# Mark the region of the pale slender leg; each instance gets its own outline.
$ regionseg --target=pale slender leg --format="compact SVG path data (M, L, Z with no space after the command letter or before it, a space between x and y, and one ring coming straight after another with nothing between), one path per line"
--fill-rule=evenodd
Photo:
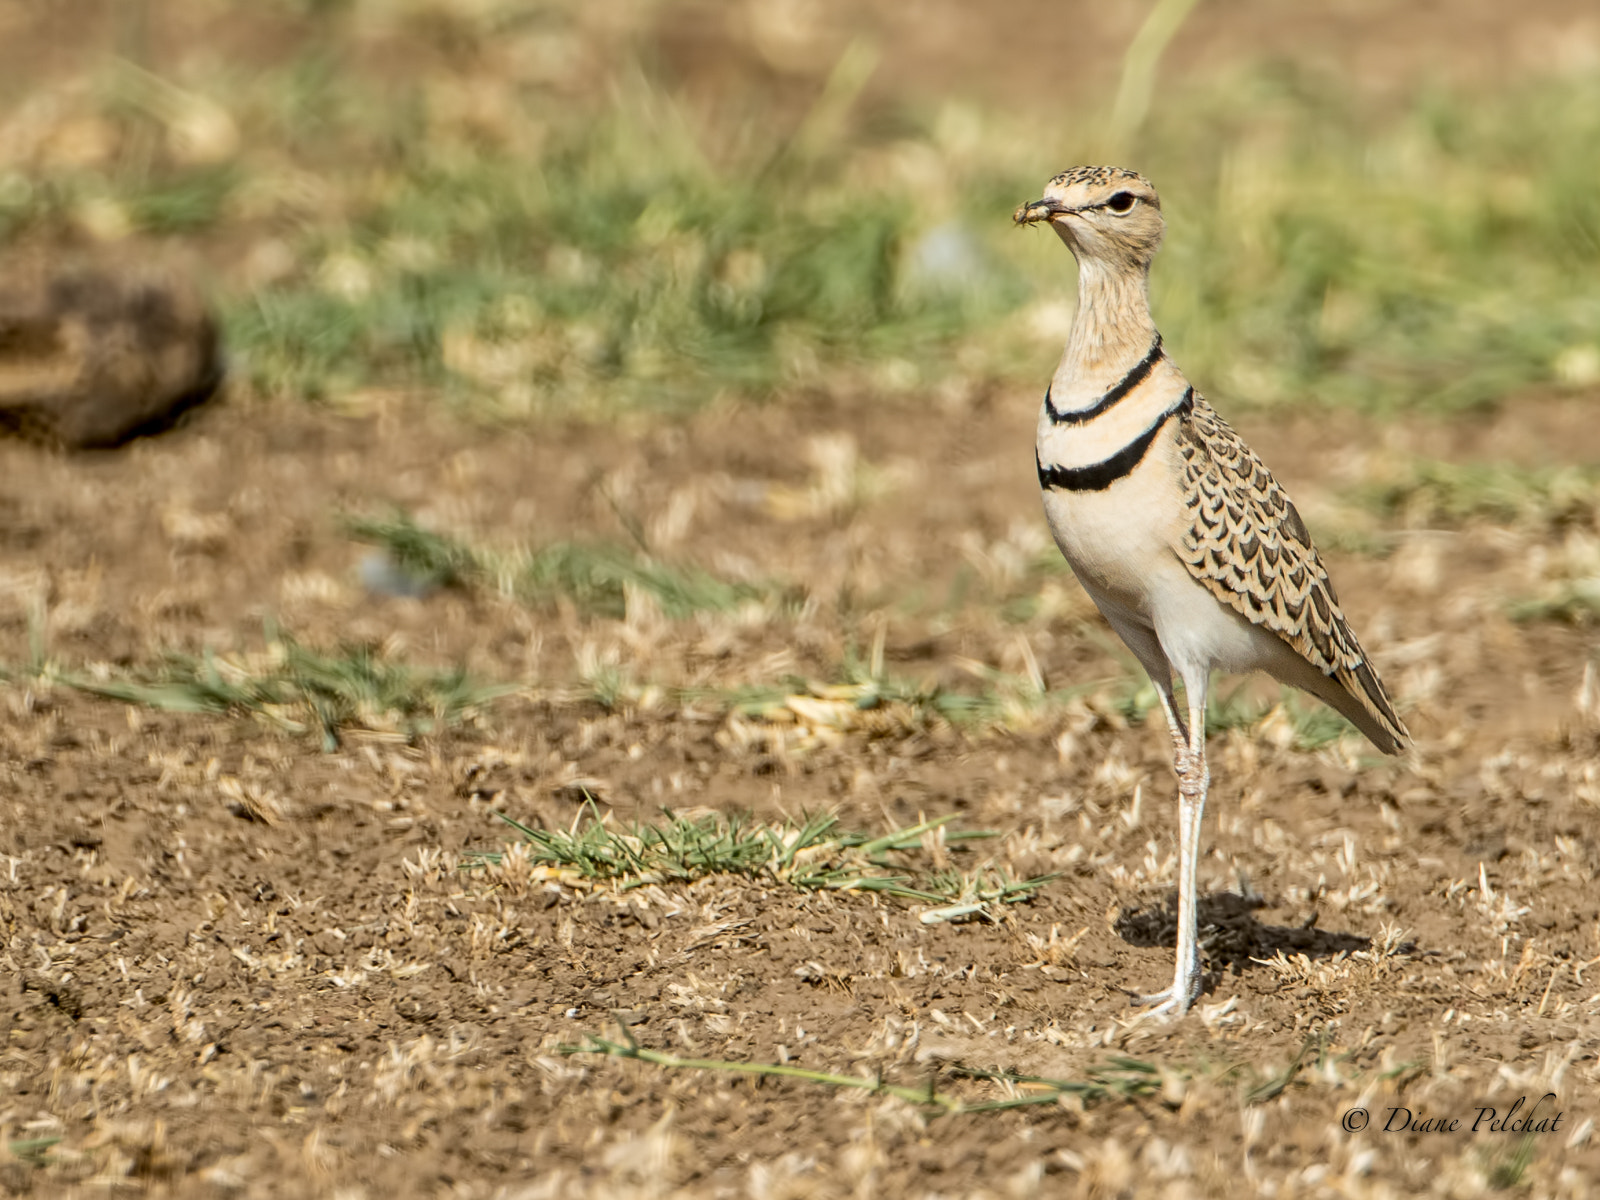
M1198 940L1198 866L1202 820L1209 777L1205 751L1205 711L1208 680L1203 675L1199 681L1185 680L1188 715L1187 727L1177 712L1170 690L1156 684L1173 734L1175 762L1179 783L1179 853L1178 924L1173 987L1160 993L1136 996L1134 1003L1155 1005L1143 1015L1150 1016L1185 1013L1200 993L1202 984Z
M1152 677L1168 724L1174 747L1175 770L1181 780L1186 769L1189 756L1189 730L1176 708L1176 699L1170 682L1155 681Z
M1180 824L1179 828L1180 846L1178 934L1173 990L1171 994L1179 1014L1184 1013L1200 993L1202 983L1198 941L1198 872L1203 814L1209 780L1205 741L1205 691L1202 686L1198 694L1187 688L1190 713L1188 755L1179 779Z
M1209 674L1208 669L1180 669L1184 684L1188 721L1179 711L1173 685L1173 667L1153 630L1112 621L1113 628L1139 660L1156 689L1172 738L1175 768L1179 782L1179 890L1178 938L1174 987L1151 995L1132 994L1134 1004L1155 1006L1141 1015L1183 1014L1198 995L1201 987L1198 940L1197 887L1200 828L1208 777L1205 756L1205 713Z

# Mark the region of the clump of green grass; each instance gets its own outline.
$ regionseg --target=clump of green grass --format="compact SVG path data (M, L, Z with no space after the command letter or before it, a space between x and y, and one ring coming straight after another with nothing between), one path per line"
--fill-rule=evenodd
M897 195L836 187L837 134L819 139L815 121L788 137L759 137L731 156L706 143L673 99L635 75L613 91L610 103L531 103L508 143L525 133L541 143L532 156L514 144L465 143L424 116L398 127L392 84L332 74L310 80L347 119L327 134L347 143L350 160L382 169L333 170L351 220L340 229L314 232L299 247L306 269L233 307L231 324L249 377L264 391L299 393L324 381L410 383L441 389L480 411L514 414L696 406L722 388L756 395L833 370L931 349L964 326L969 315L1003 302L1004 283L986 279L959 295L900 287L900 260L915 220ZM818 103L846 106L864 82L841 62L842 88Z
M205 230L222 243L270 250L220 290L237 375L265 393L343 399L367 387L414 389L498 417L694 407L722 394L762 397L817 385L909 390L961 378L1043 378L1058 347L1025 305L1070 292L1070 268L1060 248L1012 231L1007 215L1053 171L1102 147L1045 147L1027 119L989 111L873 112L858 103L872 72L869 51L847 51L799 125L754 107L743 120L702 121L638 69L618 68L587 97L517 79L485 80L507 103L476 117L454 69L427 68L398 84L340 52L372 18L349 14L316 24L313 51L283 67L174 82L122 63L94 86L52 96L63 128L77 120L108 141L53 158L0 162L0 234L73 223L103 236ZM1600 153L1600 76L1569 73L1488 92L1435 90L1401 105L1368 103L1341 81L1282 68L1243 72L1155 95L1149 86L1161 45L1189 6L1173 0L1133 47L1114 115L1082 112L1076 126L1116 129L1116 150L1161 185L1172 229L1154 276L1155 313L1186 370L1220 399L1264 405L1317 401L1378 411L1482 405L1534 384L1590 386L1600 379L1600 208L1587 167ZM485 16L452 35L485 42L512 33ZM937 203L904 165L938 163Z
M31 1167L44 1167L50 1163L50 1153L63 1139L58 1136L43 1136L45 1137L11 1140L7 1142L7 1148L10 1155Z
M1279 685L1277 700L1260 697L1244 682L1224 684L1225 677L1215 672L1207 692L1206 729L1207 737L1233 730L1257 731L1280 718L1288 726L1288 745L1299 751L1314 751L1356 732L1354 726L1334 710L1285 685ZM1097 685L1102 704L1133 725L1151 720L1164 722L1156 689L1126 649L1102 636L1094 635L1094 639L1125 666L1123 677L1108 684Z
M409 514L398 512L387 518L349 517L343 521L344 531L354 539L380 547L394 566L420 588L469 586L492 574L492 567L487 554L459 540L419 526Z
M190 233L217 225L241 178L236 170L227 166L204 166L164 172L76 172L40 181L0 170L0 234L9 237L25 229L60 225L75 220L112 239L137 230L157 236Z
M1592 384L1599 379L1600 209L1584 163L1600 150L1600 75L1572 75L1511 86L1494 94L1435 90L1398 109L1390 102L1369 108L1339 81L1279 69L1222 80L1154 117L1147 127L1145 170L1162 184L1174 228L1153 280L1156 312L1189 373L1222 394L1267 405L1318 400L1381 412L1410 407L1453 409L1478 406L1534 384Z
M582 1043L561 1045L558 1051L565 1055L594 1054L646 1062L666 1069L725 1072L767 1078L785 1078L837 1088L864 1090L873 1094L893 1096L933 1111L936 1115L974 1114L1042 1104L1054 1106L1070 1095L1087 1106L1112 1099L1134 1099L1159 1093L1164 1083L1160 1068L1153 1063L1116 1055L1106 1065L1091 1070L1085 1080L1064 1080L958 1067L950 1068L951 1077L997 1082L1012 1094L1001 1099L970 1101L937 1089L934 1075L921 1087L891 1084L880 1077L850 1076L784 1064L684 1058L640 1046L623 1028L624 1043L589 1034Z
M1512 619L1521 622L1545 620L1559 621L1576 625L1585 625L1600 619L1600 576L1558 581L1547 588L1543 594L1511 601L1507 610Z
M1336 711L1286 686L1280 685L1278 699L1252 699L1244 687L1236 688L1226 694L1215 692L1208 696L1206 724L1208 735L1234 729L1257 730L1274 718L1281 717L1288 726L1288 744L1300 751L1313 751L1337 741L1346 734L1355 732L1354 726Z
M953 814L877 836L841 831L836 817L825 815L777 825L715 814L696 819L667 813L662 821L617 828L590 806L567 831L534 829L501 814L501 819L523 836L530 864L572 871L582 879L625 890L655 883L688 883L719 874L761 879L807 891L865 891L943 908L924 914L924 921L956 918L987 913L990 905L1018 902L1031 896L1055 876L1014 880L1005 871L983 865L967 873L945 869L918 872L905 866L904 856L923 848L925 835L935 834L945 845L995 837L990 831L946 831ZM469 860L471 866L501 863L505 855L486 851Z
M1384 518L1399 519L1412 526L1453 527L1476 519L1543 529L1600 525L1600 470L1575 466L1552 468L1524 468L1502 463L1457 463L1420 459L1408 463L1400 477L1360 490L1357 499Z
M846 659L831 683L790 675L776 680L729 687L663 688L634 680L614 666L601 666L585 677L586 697L611 710L646 696L715 709L764 722L861 732L869 736L894 736L947 725L959 728L1015 727L1036 722L1058 707L1095 689L1100 682L1058 691L1041 691L1027 678L987 668L967 660L959 665L984 680L981 687L972 691L946 685L933 678L916 681L864 668L858 661Z
M549 138L535 185L523 161L439 145L420 134L372 195L350 180L361 220L305 251L321 267L239 310L238 341L260 387L293 391L319 379L420 380L487 411L513 413L690 407L721 391L760 396L807 384L848 382L869 367L912 388L943 374L1043 377L1051 348L1017 354L1019 305L1071 289L1062 251L1008 231L1005 215L1053 169L996 114L980 115L973 149L941 147L937 121L911 118L902 138L939 154L952 186L950 249L936 249L916 195L886 185L839 187L840 178L894 177L884 163L902 148L846 131L819 151L797 158L782 144L730 155L659 92L640 84L603 111ZM1600 373L1594 315L1600 305L1600 214L1579 164L1600 151L1600 86L1580 78L1524 86L1492 98L1437 92L1402 110L1368 110L1346 91L1305 75L1257 73L1214 82L1150 113L1136 146L1140 165L1160 183L1173 216L1169 247L1154 272L1156 314L1188 370L1221 398L1265 405L1314 401L1378 410L1476 407L1533 384L1593 381ZM960 286L907 286L947 253ZM363 281L329 297L329 280ZM301 338L309 325L329 330L320 341Z
M114 239L132 233L163 235L195 232L223 223L245 175L235 157L239 131L228 113L211 100L178 87L123 60L115 60L90 86L70 95L37 96L41 108L55 108L62 120L80 119L78 146L44 172L27 171L0 160L0 235L9 236L27 229L75 224L102 238Z
M785 1078L837 1088L854 1089L898 1097L940 1116L985 1113L1038 1105L1057 1105L1069 1097L1086 1107L1110 1101L1138 1101L1180 1094L1196 1076L1218 1084L1231 1081L1245 1107L1266 1103L1296 1084L1304 1066L1326 1061L1324 1037L1309 1038L1287 1067L1265 1071L1217 1064L1195 1070L1181 1070L1119 1054L1088 1070L1083 1079L1063 1079L955 1064L945 1070L949 1078L997 1084L1004 1094L998 1099L973 1099L938 1090L937 1070L920 1086L895 1085L877 1077L844 1075L791 1065L711 1059L688 1059L641 1047L624 1026L620 1043L589 1033L582 1042L559 1047L564 1055L595 1054L650 1063L665 1069L725 1072L768 1078ZM1509 1159L1516 1167L1513 1184L1527 1165L1522 1146Z
M529 600L541 601L564 595L574 600L581 609L617 617L625 613L627 592L632 587L654 598L668 617L685 617L701 611L729 611L770 596L768 589L722 579L694 566L663 563L615 544L556 543L528 556L517 576L517 592Z
M406 513L384 518L353 517L344 522L348 533L357 539L381 547L396 567L422 587L452 586L489 588L533 606L565 597L585 612L616 618L625 616L629 590L650 596L668 617L681 618L705 611L729 611L774 597L776 589L725 580L694 566L664 563L640 551L610 543L558 542L535 551L493 552L421 527Z
M1507 614L1517 621L1552 620L1584 625L1600 615L1600 577L1595 574L1593 535L1600 527L1600 469L1572 465L1552 468L1528 468L1496 463L1450 463L1423 459L1408 463L1398 477L1356 493L1358 499L1382 518L1412 526L1457 527L1479 521L1513 527L1566 546L1563 554L1552 557L1551 569L1536 572L1547 576L1533 593L1517 597L1506 605Z
M846 665L842 673L844 682L829 684L795 677L733 689L699 690L686 694L688 699L721 701L731 713L763 719L791 720L798 712L816 722L850 728L872 724L869 714L902 718L902 725L923 726L945 722L962 726L1003 719L1004 705L999 690L974 693L945 687L932 680L918 682L886 675L863 676Z
M958 659L956 665L980 682L975 691L945 685L935 678L913 681L885 671L881 639L866 660L847 654L831 684L792 676L775 682L730 689L685 691L683 699L721 702L731 713L768 720L799 720L842 729L862 728L870 732L933 726L943 723L970 729L986 725L1012 727L1029 724L1104 685L1102 680L1063 689L1048 689L1039 677L997 670L975 660Z
M131 678L115 678L108 672L54 674L55 680L80 690L130 704L177 712L249 715L296 735L317 734L326 750L336 749L343 734L353 730L400 735L409 739L438 732L469 717L515 689L478 684L459 669L444 672L421 670L393 661L377 647L347 645L331 655L306 647L280 633L262 653L247 656L171 655L161 667Z
M1255 697L1245 686L1230 688L1212 688L1207 696L1206 730L1208 737L1232 730L1255 731L1280 714L1290 729L1289 744L1296 750L1313 751L1337 741L1346 734L1354 732L1354 727L1337 712L1282 685L1277 700ZM1112 707L1131 723L1142 723L1148 720L1163 721L1154 688L1142 677L1114 687L1109 694Z
M660 689L643 687L608 668L589 679L589 697L612 709L648 691L690 704L711 704L742 717L783 724L796 723L875 735L895 735L944 724L966 730L1027 728L1081 705L1134 724L1163 719L1154 686L1123 649L1101 639L1103 646L1127 666L1122 676L1089 680L1063 688L1048 688L1037 675L1008 673L965 658L956 664L980 682L972 691L945 685L933 677L917 682L884 672L880 647L869 662L847 656L832 684L791 676L776 681L731 688ZM1300 751L1315 751L1355 731L1353 726L1335 711L1283 685L1275 699L1259 696L1245 685L1211 687L1207 707L1207 735L1234 729L1260 731L1271 725L1287 728L1287 744Z
M1509 1190L1520 1185L1527 1170L1534 1158L1537 1147L1535 1133L1526 1133L1512 1147L1486 1153L1487 1179L1491 1187L1497 1190Z

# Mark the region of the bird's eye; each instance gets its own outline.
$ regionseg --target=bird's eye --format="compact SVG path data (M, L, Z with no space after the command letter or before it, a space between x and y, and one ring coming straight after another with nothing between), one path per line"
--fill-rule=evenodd
M1132 210L1138 202L1138 198L1130 192L1123 191L1115 194L1106 202L1106 207L1114 213L1120 215L1125 214Z

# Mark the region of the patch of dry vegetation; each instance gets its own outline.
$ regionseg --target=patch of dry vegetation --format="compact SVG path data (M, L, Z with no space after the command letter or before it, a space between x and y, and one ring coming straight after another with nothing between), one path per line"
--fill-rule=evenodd
M1042 145L1036 122L961 104L920 112L870 98L876 53L866 41L849 43L796 112L750 106L709 116L653 80L637 23L602 19L583 5L504 2L368 8L317 4L263 18L286 49L262 70L195 56L164 76L142 63L139 44L93 73L28 91L0 132L0 228L14 237L189 235L217 248L237 376L262 394L317 397L357 411L400 389L496 418L696 408L719 397L764 398L816 387L936 395L957 404L996 381L1038 377L1060 340L1062 261L1008 228L1006 214L1064 162L1082 158L1104 114L1076 111L1065 145ZM1439 91L1400 106L1367 107L1338 80L1259 69L1189 87L1180 102L1119 104L1119 153L1135 154L1178 214L1156 280L1158 317L1190 374L1243 403L1356 405L1384 411L1482 406L1528 384L1586 387L1600 378L1592 318L1600 229L1583 164L1600 142L1594 79L1582 72L1513 87L1493 97ZM376 65L391 54L409 62L401 79ZM1155 59L1128 62L1127 80L1149 75Z
M1062 314L1058 252L988 227L1042 179L1036 123L960 110L859 123L867 61L857 48L820 85L810 118L779 136L707 125L642 78L593 96L634 35L577 9L428 3L298 6L325 52L246 79L199 60L170 81L121 63L98 85L45 89L3 128L0 213L23 234L189 231L216 253L249 388L323 396L355 419L259 405L113 461L8 458L0 479L0 644L15 667L0 682L0 1187L11 1191L463 1196L1104 1195L1586 1195L1598 1173L1600 672L1584 628L1506 620L1506 602L1594 575L1594 480L1588 471L1370 462L1361 535L1391 554L1339 558L1340 591L1419 737L1405 761L1381 761L1327 711L1267 687L1216 688L1208 718L1216 782L1200 879L1208 990L1191 1021L1138 1021L1122 989L1159 985L1170 965L1176 829L1169 751L1148 685L1121 659L1042 532L1024 446ZM1175 216L1159 304L1186 364L1246 401L1466 406L1525 382L1592 383L1592 188L1571 166L1595 137L1587 78L1554 80L1502 100L1450 95L1380 116L1281 76L1253 76L1151 117L1142 137ZM1550 1092L1569 1122L1536 1140L1379 1134L1389 1109L1458 1116ZM431 419L435 400L502 417L701 406L699 417L486 433ZM1347 445L1310 444L1290 466L1316 485L1371 446L1367 428ZM951 246L986 271L976 304L940 291ZM361 66L373 44L417 53L404 87ZM383 552L398 578L352 561L351 533ZM297 632L258 649L264 613Z
M1025 901L1054 876L1016 879L989 863L965 870L951 867L947 846L999 836L991 831L951 832L948 815L877 836L840 831L836 815L817 816L780 827L715 813L698 816L668 813L664 821L618 829L591 807L567 831L534 829L500 814L525 840L505 851L482 851L471 865L495 868L494 879L521 891L534 882L557 878L570 886L602 884L623 891L660 883L690 883L728 874L813 892L820 890L875 893L929 905L921 915L923 923L993 916L990 906ZM926 849L940 869L908 869L906 852Z

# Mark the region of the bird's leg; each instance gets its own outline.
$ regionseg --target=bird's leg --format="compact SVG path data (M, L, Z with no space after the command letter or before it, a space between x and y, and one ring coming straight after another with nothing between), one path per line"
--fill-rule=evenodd
M1206 686L1192 687L1186 682L1189 717L1186 728L1170 694L1157 685L1173 734L1179 789L1179 851L1178 924L1173 987L1160 993L1136 996L1133 1003L1155 1005L1142 1016L1183 1015L1200 993L1202 984L1198 940L1198 864L1202 818L1209 779L1205 750Z
M1176 707L1176 700L1170 682L1155 681L1155 687L1167 721L1174 748L1175 771L1181 780L1187 768L1189 757L1189 731Z
M1180 823L1179 828L1180 847L1178 925L1175 973L1171 996L1180 1016L1200 994L1202 981L1198 940L1198 871L1203 813L1209 782L1205 742L1204 691L1197 697L1190 692L1190 735L1187 758L1180 773L1179 786Z

